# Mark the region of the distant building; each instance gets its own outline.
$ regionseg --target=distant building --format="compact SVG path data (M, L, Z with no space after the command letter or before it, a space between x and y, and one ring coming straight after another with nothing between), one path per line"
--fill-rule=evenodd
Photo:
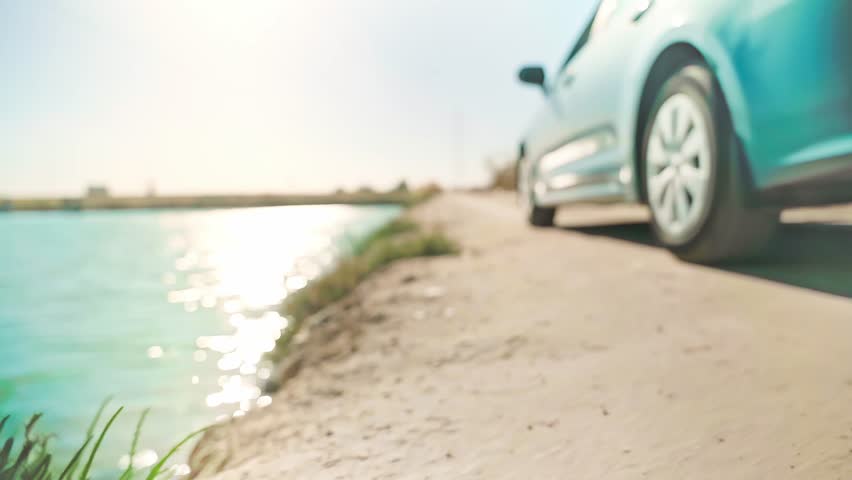
M155 183L153 181L149 181L147 187L146 193L146 197L150 198L154 198L157 196L157 192Z
M92 185L88 187L86 194L86 198L94 200L102 199L106 199L110 197L109 191L105 186L99 185Z

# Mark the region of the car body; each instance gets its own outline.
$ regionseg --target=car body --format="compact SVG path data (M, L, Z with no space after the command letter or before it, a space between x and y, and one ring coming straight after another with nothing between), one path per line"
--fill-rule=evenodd
M652 79L671 57L691 57L707 66L722 96L734 135L742 151L750 205L782 207L852 201L852 28L852 3L848 0L601 0L586 29L558 72L547 81L536 69L521 71L524 82L541 84L546 92L545 102L521 142L519 152L519 186L525 201L544 209L576 202L647 202L647 186L643 185L642 159L643 137L648 127L648 115L659 87Z

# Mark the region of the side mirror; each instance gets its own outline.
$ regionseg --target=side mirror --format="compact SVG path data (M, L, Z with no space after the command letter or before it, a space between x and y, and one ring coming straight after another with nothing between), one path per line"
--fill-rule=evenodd
M537 86L541 88L546 92L546 75L544 69L539 66L525 66L518 72L518 79L523 83Z

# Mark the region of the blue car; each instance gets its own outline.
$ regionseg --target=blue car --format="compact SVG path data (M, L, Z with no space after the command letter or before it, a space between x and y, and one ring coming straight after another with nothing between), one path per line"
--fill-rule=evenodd
M765 244L777 226L782 208L852 201L852 0L602 0L560 69L549 79L541 67L529 66L519 72L520 81L542 88L546 100L520 145L517 168L518 190L530 223L537 226L552 226L556 207L577 202L595 203L634 202L649 205L653 230L660 243L685 260L707 264L752 255Z

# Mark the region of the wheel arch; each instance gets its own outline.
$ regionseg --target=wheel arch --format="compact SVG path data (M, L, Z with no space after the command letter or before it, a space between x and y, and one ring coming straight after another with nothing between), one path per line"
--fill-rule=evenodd
M743 92L738 76L726 48L713 36L703 31L684 26L672 32L659 42L647 57L655 60L644 63L648 68L636 78L641 78L640 86L634 93L633 110L628 116L632 124L630 141L633 186L637 199L642 203L646 203L641 165L642 146L648 115L655 99L655 94L665 81L667 72L683 62L700 60L709 66L721 88L723 97L730 114L734 130L745 145L751 137L750 124Z
M647 193L643 187L644 183L644 170L642 166L643 144L648 124L648 116L653 106L656 94L665 82L673 69L692 61L706 61L701 52L688 42L678 42L668 46L659 54L646 75L639 98L639 104L636 110L635 126L632 139L634 180L637 197L641 203L647 203Z

